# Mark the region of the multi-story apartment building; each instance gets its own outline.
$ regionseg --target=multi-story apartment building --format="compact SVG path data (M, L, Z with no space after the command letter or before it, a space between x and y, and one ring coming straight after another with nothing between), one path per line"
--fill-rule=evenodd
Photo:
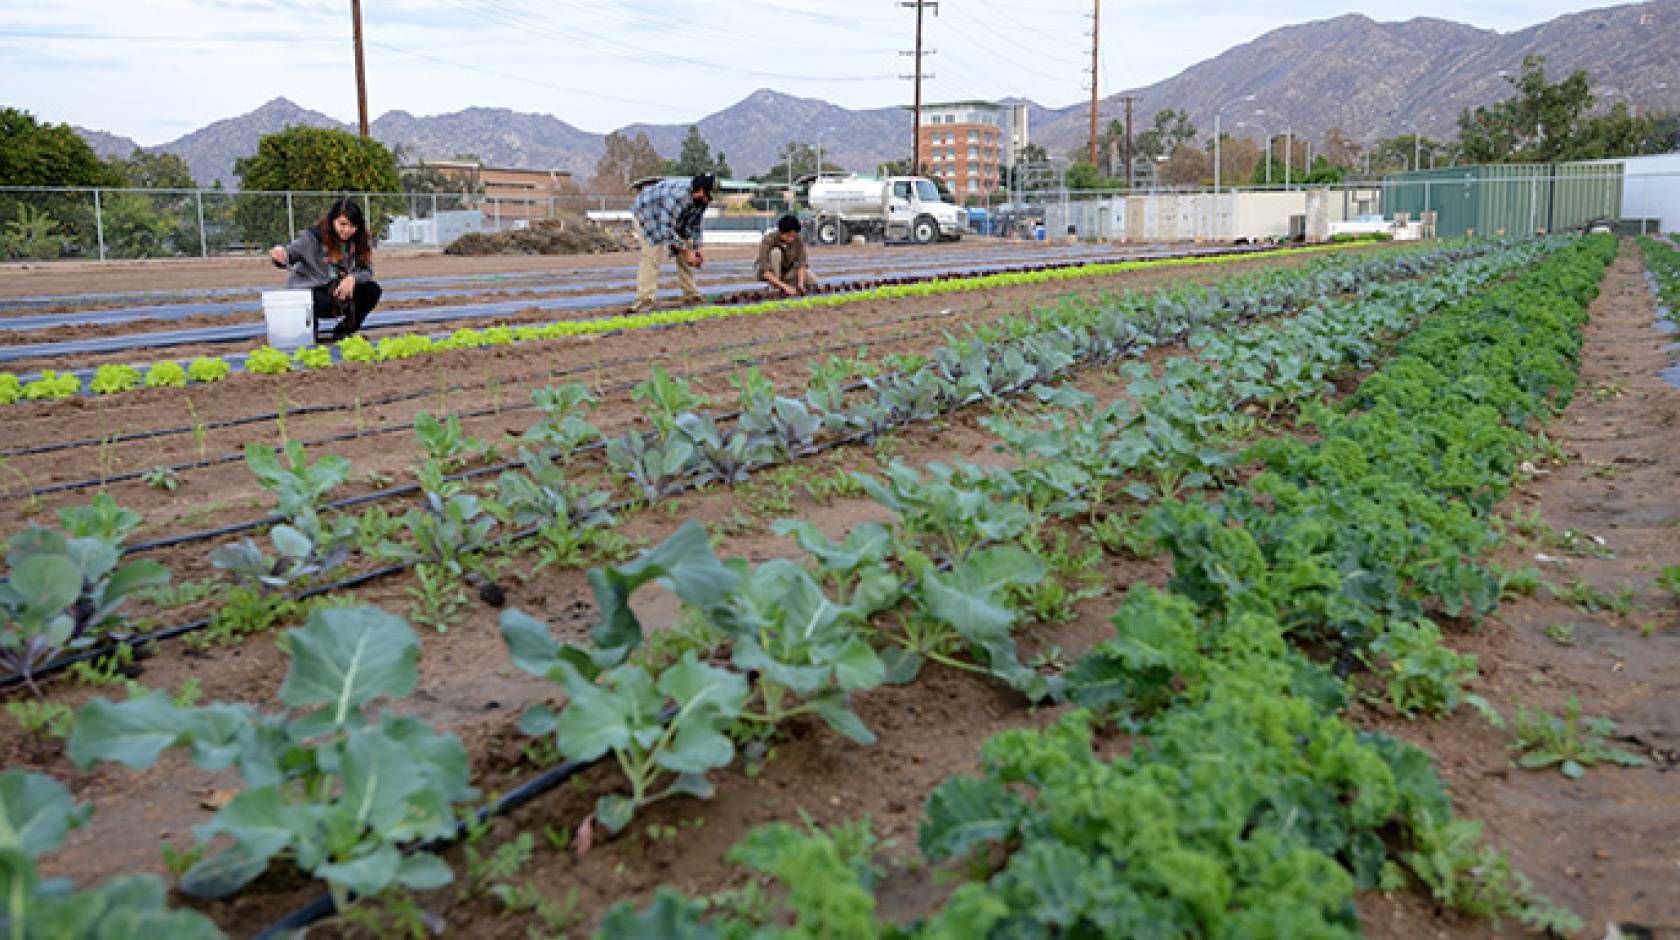
M1004 105L982 101L960 101L923 105L918 133L922 163L921 172L943 181L958 201L990 194L1005 185L1007 169L1028 142L1028 121L1026 105Z

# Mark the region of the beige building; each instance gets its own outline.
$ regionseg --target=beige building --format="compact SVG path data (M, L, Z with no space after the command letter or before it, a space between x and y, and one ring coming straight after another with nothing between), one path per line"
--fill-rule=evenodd
M569 171L556 169L534 169L485 166L475 161L420 161L418 167L434 170L451 179L461 182L467 191L481 191L487 216L492 210L503 220L535 219L546 218L551 214L551 202L557 208L568 204L561 197L576 197L580 192Z

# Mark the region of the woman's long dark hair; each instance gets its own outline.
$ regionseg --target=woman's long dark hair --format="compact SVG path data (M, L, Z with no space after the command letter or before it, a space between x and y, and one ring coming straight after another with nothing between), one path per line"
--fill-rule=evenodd
M361 205L351 197L343 197L334 202L319 221L317 226L322 244L330 257L336 256L342 258L346 252L353 252L359 264L365 267L371 265L371 242ZM332 221L341 216L347 218L355 225L356 231L347 248L342 244Z

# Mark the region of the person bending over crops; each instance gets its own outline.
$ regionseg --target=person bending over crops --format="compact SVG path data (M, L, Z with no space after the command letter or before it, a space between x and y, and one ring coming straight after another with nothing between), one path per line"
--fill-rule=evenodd
M817 284L809 270L806 246L800 233L801 223L795 215L787 214L779 219L775 230L766 233L761 241L754 267L755 276L790 297L809 293Z
M382 289L373 279L371 263L371 243L362 209L353 199L347 197L335 201L317 223L304 231L288 245L271 247L270 255L275 265L290 268L287 289L310 289L313 293L313 308L317 321L337 319L332 335L334 341L356 334L381 297Z
M675 261L678 284L685 304L698 304L704 301L695 283L695 271L703 265L701 223L705 210L711 203L717 182L713 174L701 174L689 179L669 179L644 187L632 204L633 230L641 252L637 278L637 295L630 309L633 314L651 308L656 300L659 269L662 257L667 254Z

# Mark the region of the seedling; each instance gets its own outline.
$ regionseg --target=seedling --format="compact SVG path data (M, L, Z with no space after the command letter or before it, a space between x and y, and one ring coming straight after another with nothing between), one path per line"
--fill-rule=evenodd
M1561 646L1572 646L1575 641L1577 627L1574 623L1560 622L1546 627L1544 631L1545 635Z
M1614 731L1614 724L1605 718L1582 718L1578 698L1572 695L1562 716L1553 716L1539 709L1518 708L1513 722L1516 740L1508 749L1518 754L1518 765L1526 769L1543 769L1556 765L1564 776L1575 779L1584 775L1586 767L1603 761L1629 767L1646 765L1644 759L1628 751L1610 746L1608 742Z

